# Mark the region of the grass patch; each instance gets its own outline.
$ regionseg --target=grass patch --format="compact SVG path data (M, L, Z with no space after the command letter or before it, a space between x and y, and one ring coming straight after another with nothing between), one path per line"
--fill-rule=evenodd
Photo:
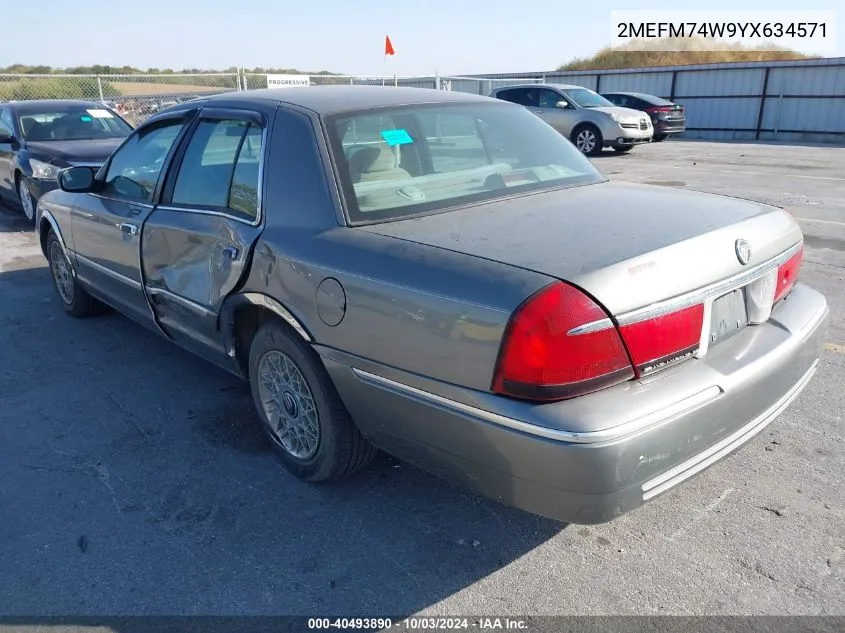
M667 38L645 42L641 40L634 40L618 47L605 47L591 57L575 59L559 67L558 71L591 70L605 70L648 67L689 65L719 63L815 59L819 56L810 56L790 49L767 46L758 48L734 44L721 43L717 45L711 41L698 37L691 38Z

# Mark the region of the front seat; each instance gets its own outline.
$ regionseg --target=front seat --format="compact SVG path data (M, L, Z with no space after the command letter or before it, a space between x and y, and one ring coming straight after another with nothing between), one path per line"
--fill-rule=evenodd
M381 143L376 146L370 146L355 153L349 160L351 175L353 182L365 182L406 179L411 177L409 172L397 165L397 158L392 148L385 143Z

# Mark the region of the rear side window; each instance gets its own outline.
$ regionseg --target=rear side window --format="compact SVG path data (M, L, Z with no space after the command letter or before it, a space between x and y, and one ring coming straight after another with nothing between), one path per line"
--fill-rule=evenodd
M258 215L259 167L262 154L262 128L246 121L229 119L225 120L204 120L199 123L187 147L177 174L171 199L173 205L227 211L239 219L254 221Z
M539 103L539 92L537 89L523 88L515 88L502 91L497 93L497 97L501 99L529 107L538 107Z

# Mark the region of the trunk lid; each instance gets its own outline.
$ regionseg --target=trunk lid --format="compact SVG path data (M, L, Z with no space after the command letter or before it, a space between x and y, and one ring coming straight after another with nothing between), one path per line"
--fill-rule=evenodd
M366 231L506 263L573 283L597 298L612 314L618 315L713 284L750 269L778 255L801 240L801 231L792 216L774 207L740 199L664 187L613 182L603 183L511 198L434 215L360 227ZM740 238L751 244L751 261L742 265L735 252Z

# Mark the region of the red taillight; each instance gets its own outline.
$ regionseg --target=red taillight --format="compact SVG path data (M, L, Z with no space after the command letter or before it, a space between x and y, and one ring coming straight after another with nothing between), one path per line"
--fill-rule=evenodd
M638 374L646 368L680 357L696 349L699 345L703 325L704 309L703 304L698 304L673 312L620 327L622 336Z
M652 113L661 112L670 112L674 111L674 107L670 106L656 106L652 107L646 108L646 112Z
M797 280L803 257L803 243L799 251L778 268L777 284L775 289L774 302L776 302L783 298L792 288Z
M605 311L585 294L573 287L557 281L537 292L519 307L511 318L505 333L493 382L493 391L499 394L535 400L557 400L576 396L615 384L634 377L634 373L620 336ZM589 324L597 324L579 333L573 331Z

